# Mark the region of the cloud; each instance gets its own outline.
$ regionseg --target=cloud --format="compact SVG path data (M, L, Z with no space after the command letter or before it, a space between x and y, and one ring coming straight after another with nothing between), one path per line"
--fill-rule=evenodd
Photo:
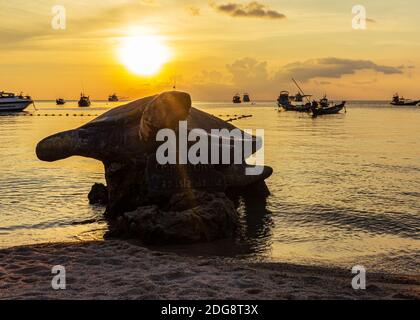
M199 16L201 15L201 11L200 8L194 6L190 6L187 8L187 12L188 11L190 15L195 16Z
M204 70L195 77L193 81L189 81L190 85L185 89L188 89L196 99L212 100L217 99L228 99L232 97L234 93L238 92L253 91L253 99L266 97L272 95L274 82L269 78L268 65L266 61L261 62L253 58L246 57L235 61L231 64L226 65L226 69L218 71L210 71ZM255 95L258 91L258 96Z
M257 86L261 83L265 83L269 77L267 66L267 62L259 62L252 58L244 58L234 62L233 64L226 66L227 70L229 71L233 78L233 83L236 85L252 85Z
M414 69L417 67L414 65L402 65L397 68L401 69Z
M17 21L27 20L32 24L24 25L17 23L11 24L9 28L0 32L0 39L3 47L18 49L45 49L45 47L62 50L69 50L69 45L73 51L73 43L77 41L78 45L77 50L92 48L92 43L98 39L106 39L112 37L118 38L124 35L124 31L120 29L122 22L137 19L143 19L157 10L159 3L154 0L122 0L113 4L102 6L98 6L91 2L68 4L65 7L67 11L67 29L58 31L52 29L50 22L53 17L49 6L45 4L42 11L35 11L35 8L21 13L16 12ZM31 19L24 18L31 15Z
M289 79L293 76L301 81L307 81L316 78L339 78L345 75L350 75L354 74L358 71L365 70L370 70L388 75L395 74L402 74L403 72L401 68L377 64L369 60L360 60L344 59L329 57L330 58L314 59L301 62L297 62L285 65L276 75L276 79Z
M328 85L333 84L329 81L320 81L314 80L314 83L317 85Z
M268 8L264 5L255 1L253 1L247 4L232 3L216 5L217 4L211 4L218 12L230 15L232 17L248 17L252 18L275 19L285 19L286 17L285 15L277 11Z
M214 99L214 97L218 97L222 99L227 99L236 92L244 92L248 91L252 92L254 99L265 99L268 97L272 97L282 88L286 88L291 86L291 78L295 78L301 82L310 82L309 89L312 86L313 93L321 94L321 92L317 92L317 87L337 84L337 82L329 80L340 78L345 75L351 75L356 73L357 71L368 70L381 73L387 75L399 74L403 73L400 67L395 67L377 64L368 60L362 60L342 59L334 57L310 60L288 64L276 70L270 70L268 63L265 61L259 61L251 57L247 57L235 61L231 64L226 65L226 72L204 71L193 81L194 85L189 86L188 89L199 99ZM366 85L377 82L376 77L373 80L365 81L354 79L353 83L359 81L358 85Z
M203 70L202 69L201 74L199 74L194 78L194 82L197 83L215 83L213 84L221 83L227 79L224 79L224 75L220 72L214 70L212 71Z
M353 84L358 85L366 86L367 85L371 85L375 83L377 83L378 80L376 79L370 79L372 80L360 81L354 81Z
M154 0L142 0L139 2L147 5L155 5L156 3L156 1Z

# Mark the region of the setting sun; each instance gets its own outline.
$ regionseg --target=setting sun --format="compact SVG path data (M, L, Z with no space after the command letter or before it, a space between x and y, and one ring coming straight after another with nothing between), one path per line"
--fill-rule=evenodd
M169 49L158 36L143 36L129 37L124 39L119 49L119 58L122 64L123 64L132 72L138 75L147 76L153 75L159 72L162 67L169 59L171 55Z

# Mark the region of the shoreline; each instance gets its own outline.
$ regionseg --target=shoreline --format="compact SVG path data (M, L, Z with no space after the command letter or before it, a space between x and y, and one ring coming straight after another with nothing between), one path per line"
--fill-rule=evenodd
M354 290L351 285L352 275L350 270L336 268L304 266L283 263L263 262L228 261L219 257L194 257L168 252L156 251L119 240L86 242L49 244L17 247L0 250L0 299L125 299L148 300L184 299L189 300L203 299L214 300L233 299L242 300L337 299L420 299L420 275L396 275L376 273L367 274L367 290ZM50 271L54 265L63 265L66 269L66 290L55 291L51 287L51 281L54 276Z

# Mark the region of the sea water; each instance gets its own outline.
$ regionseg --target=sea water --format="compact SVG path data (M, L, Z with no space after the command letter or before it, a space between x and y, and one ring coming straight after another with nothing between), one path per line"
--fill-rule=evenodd
M242 224L240 236L234 240L177 248L182 252L205 254L227 255L234 259L264 260L316 265L324 265L350 268L355 265L363 265L371 270L399 273L418 273L420 241L420 107L400 108L391 107L385 102L350 102L346 113L313 118L308 115L291 112L278 112L274 102L234 105L228 102L196 102L194 106L224 119L236 118L241 115L253 115L232 123L243 129L265 129L265 164L274 168L274 174L267 182L271 195L264 202L240 198L238 203ZM56 106L54 102L37 102L36 111L31 107L26 114L0 115L0 248L48 242L61 242L103 239L107 226L102 217L103 208L89 205L87 195L93 183L104 182L103 165L95 160L77 157L52 163L42 162L36 158L35 149L37 142L49 135L80 126L121 103L94 102L91 108L79 109L74 101L62 107Z

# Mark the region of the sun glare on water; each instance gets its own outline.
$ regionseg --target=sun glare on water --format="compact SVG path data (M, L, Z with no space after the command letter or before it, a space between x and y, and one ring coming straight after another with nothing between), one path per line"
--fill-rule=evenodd
M145 36L139 36L124 38L118 52L121 63L125 65L128 70L138 75L145 76L151 76L159 72L164 64L167 63L171 56L170 50L159 37L150 35Z

